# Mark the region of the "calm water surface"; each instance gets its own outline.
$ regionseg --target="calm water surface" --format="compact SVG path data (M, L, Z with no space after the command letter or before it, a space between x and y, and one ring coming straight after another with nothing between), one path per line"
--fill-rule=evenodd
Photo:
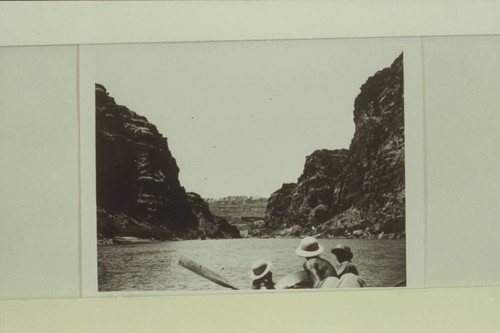
M304 259L297 256L294 251L301 240L297 238L283 239L249 239L209 240L196 240L135 244L98 246L98 277L99 291L134 291L187 290L192 291L225 289L178 265L179 258L183 256L195 261L223 276L235 286L241 289L250 289L250 267L255 260L262 258L273 261L273 276L275 281L293 272L301 270ZM405 240L318 239L325 248L322 257L337 265L336 258L329 251L340 243L349 246L354 254L353 261L356 265L361 276L370 287L389 287L405 278L406 268Z

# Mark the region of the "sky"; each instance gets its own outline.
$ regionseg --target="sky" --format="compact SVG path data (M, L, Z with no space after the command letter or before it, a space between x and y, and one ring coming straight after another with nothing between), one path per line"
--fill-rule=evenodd
M235 195L259 196L267 197L286 183L295 182L302 173L306 157L316 150L348 148L354 133L353 112L354 99L359 94L361 85L379 70L389 66L404 49L405 39L357 39L217 42L96 45L96 82L103 84L116 102L146 117L168 140L169 148L180 169L179 180L186 191L195 192L206 198L219 198Z

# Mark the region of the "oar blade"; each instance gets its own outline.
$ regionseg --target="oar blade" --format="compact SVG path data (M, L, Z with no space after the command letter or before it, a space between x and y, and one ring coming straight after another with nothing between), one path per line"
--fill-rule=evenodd
M215 272L205 267L198 263L194 262L194 261L184 257L180 257L178 264L183 267L221 286L235 290L239 289L233 286L224 278Z

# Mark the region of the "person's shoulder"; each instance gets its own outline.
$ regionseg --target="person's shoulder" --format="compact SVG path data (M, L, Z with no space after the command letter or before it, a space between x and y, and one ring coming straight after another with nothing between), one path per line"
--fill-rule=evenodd
M308 260L307 260L306 264L307 262L308 267L322 267L329 266L333 267L331 263L327 260L323 258L319 257L315 257Z
M306 268L306 267L310 267L314 264L314 260L313 259L309 259L307 260L303 263L303 267Z
M348 261L344 261L338 264L339 268L344 268L349 267L351 263Z
M310 258L304 262L304 268L310 268L318 266L321 262L320 258L314 257L316 258Z

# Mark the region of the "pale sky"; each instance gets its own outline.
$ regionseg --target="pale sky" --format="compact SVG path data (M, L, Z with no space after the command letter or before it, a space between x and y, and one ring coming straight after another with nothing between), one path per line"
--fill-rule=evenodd
M232 195L262 196L267 197L284 183L295 182L302 173L306 156L318 149L331 149L348 148L354 132L353 113L354 100L362 84L377 71L389 66L404 49L406 39L393 38L389 39L368 39L222 42L103 45L96 46L96 81L104 85L116 102L146 117L168 139L169 147L180 169L179 180L187 191L198 192L203 198L219 198Z

